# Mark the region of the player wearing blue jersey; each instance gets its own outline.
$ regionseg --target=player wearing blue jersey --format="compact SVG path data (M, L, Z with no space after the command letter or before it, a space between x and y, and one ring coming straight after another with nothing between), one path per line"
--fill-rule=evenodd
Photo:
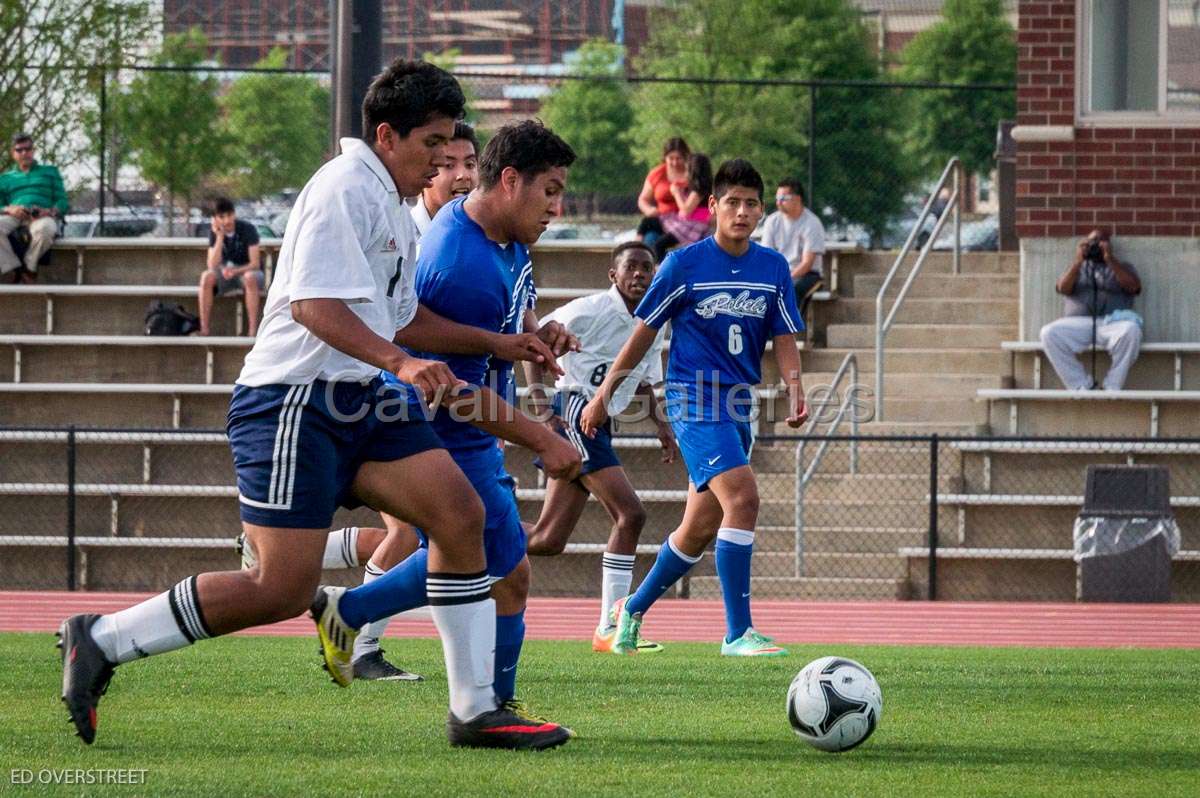
M252 569L190 576L171 589L133 607L106 615L75 615L62 623L63 699L84 743L94 740L98 706L117 665L182 648L202 639L293 617L311 606L331 674L340 684L350 682L350 652L357 630L339 611L340 588L317 589L329 525L337 505L365 504L424 527L430 542L428 586L432 615L444 645L450 701L447 734L454 745L540 749L566 742L569 732L554 724L529 721L498 705L487 671L495 640L495 604L489 594L482 537L484 507L426 420L388 417L379 390L381 368L433 399L464 385L444 362L410 356L392 341L399 328L410 338L461 351L503 351L522 357L524 337L504 337L442 319L417 304L414 283L415 236L411 220L401 209L401 197L419 192L434 174L466 100L453 76L428 63L397 60L372 82L363 104L364 139L342 139L342 153L321 167L297 197L259 333L238 379L227 420L244 531L259 557Z
M752 549L759 504L757 485L750 464L755 387L761 378L761 359L769 341L788 390L788 425L798 428L807 417L795 334L803 330L785 258L749 240L763 213L763 182L757 171L745 160L737 159L723 163L715 176L710 208L717 221L716 235L670 253L635 312L639 322L596 395L583 411L580 427L593 436L609 418L608 403L623 380L640 361L663 325L671 321L672 337L666 379L667 411L689 474L689 492L683 520L661 548L657 560L636 592L614 604L614 653L635 653L644 612L699 561L706 547L716 538L716 564L725 606L727 628L721 653L739 656L777 656L787 653L753 628L750 610Z
M421 243L415 284L421 305L452 320L492 333L512 333L537 325L531 314L535 289L527 246L536 241L551 220L561 214L567 169L576 157L568 145L538 122L528 121L503 127L488 143L480 160L480 187L466 198L452 201L439 212ZM520 521L512 478L506 473L498 438L529 447L541 458L550 477L571 480L578 475L581 459L575 448L546 425L530 419L514 406L516 395L511 362L498 357L430 355L441 359L472 387L469 395L436 412L432 425L481 498L485 507L484 543L492 595L496 603L495 658L489 673L502 706L531 721L542 721L515 698L516 669L524 637L524 614L530 579L525 532ZM429 550L422 549L376 580L347 592L339 603L348 623L365 623L425 604ZM572 341L556 324L538 329L561 349Z

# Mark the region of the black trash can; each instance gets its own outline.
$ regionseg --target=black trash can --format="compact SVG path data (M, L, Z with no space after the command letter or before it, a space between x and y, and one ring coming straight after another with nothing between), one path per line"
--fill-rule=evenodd
M1088 465L1084 506L1076 520L1074 531L1074 557L1077 563L1077 600L1088 602L1165 602L1170 600L1171 560L1180 548L1180 533L1170 506L1168 469L1162 466L1140 465L1122 466Z

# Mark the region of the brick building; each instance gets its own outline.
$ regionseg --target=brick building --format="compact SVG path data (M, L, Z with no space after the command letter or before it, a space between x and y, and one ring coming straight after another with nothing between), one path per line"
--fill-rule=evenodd
M1192 0L1021 0L1019 8L1018 117L1013 136L1017 143L1017 227L1022 253L1022 334L1027 339L1035 338L1039 325L1057 313L1059 301L1051 283L1070 258L1075 241L1097 226L1113 230L1118 256L1135 263L1143 273L1145 290L1137 302L1147 319L1146 340L1199 340L1200 329L1193 309L1200 269L1200 9Z

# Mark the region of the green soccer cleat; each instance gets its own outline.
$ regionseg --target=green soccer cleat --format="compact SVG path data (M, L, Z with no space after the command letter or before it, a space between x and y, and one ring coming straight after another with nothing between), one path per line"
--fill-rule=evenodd
M731 642L723 641L721 648L721 655L726 656L775 657L787 655L787 650L774 644L773 639L764 635L749 627L742 636Z
M316 625L320 642L319 652L323 658L325 668L335 683L343 687L348 687L354 678L354 670L352 660L354 642L358 634L357 630L347 625L338 611L338 601L347 588L339 587L320 586L310 610L310 614Z
M662 644L654 641L650 641L639 636L637 643L637 650L639 654L657 653L665 650Z
M624 610L628 596L614 603L612 611L612 618L616 628L614 633L610 650L616 654L635 654L639 652L640 630L642 622L642 617L640 613L635 615Z

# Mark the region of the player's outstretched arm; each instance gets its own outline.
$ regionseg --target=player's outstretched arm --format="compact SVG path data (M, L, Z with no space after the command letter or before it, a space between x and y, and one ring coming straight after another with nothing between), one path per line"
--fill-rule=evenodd
M481 387L449 403L451 417L469 423L490 434L509 442L531 449L542 459L545 472L551 478L571 481L578 477L581 464L581 455L566 439L557 434L548 426L532 420L489 388Z
M339 299L327 298L296 300L291 303L292 318L325 343L351 357L397 375L400 379L421 389L427 398L465 386L444 362L423 360L409 356L393 343L376 334Z
M412 320L404 327L397 331L394 342L415 350L445 354L465 354L469 355L490 354L512 362L533 361L542 364L557 375L561 373L551 349L534 334L506 335L449 320L423 305L418 305Z
M806 405L804 388L802 382L800 357L795 338L791 333L777 335L773 339L773 348L775 359L789 394L788 415L785 422L792 428L797 428L807 421L809 414Z
M594 437L597 431L609 418L607 408L612 396L616 390L642 360L653 344L658 333L657 329L649 326L639 319L636 323L632 334L621 350L600 387L593 398L584 409L580 422L582 431L590 437Z

